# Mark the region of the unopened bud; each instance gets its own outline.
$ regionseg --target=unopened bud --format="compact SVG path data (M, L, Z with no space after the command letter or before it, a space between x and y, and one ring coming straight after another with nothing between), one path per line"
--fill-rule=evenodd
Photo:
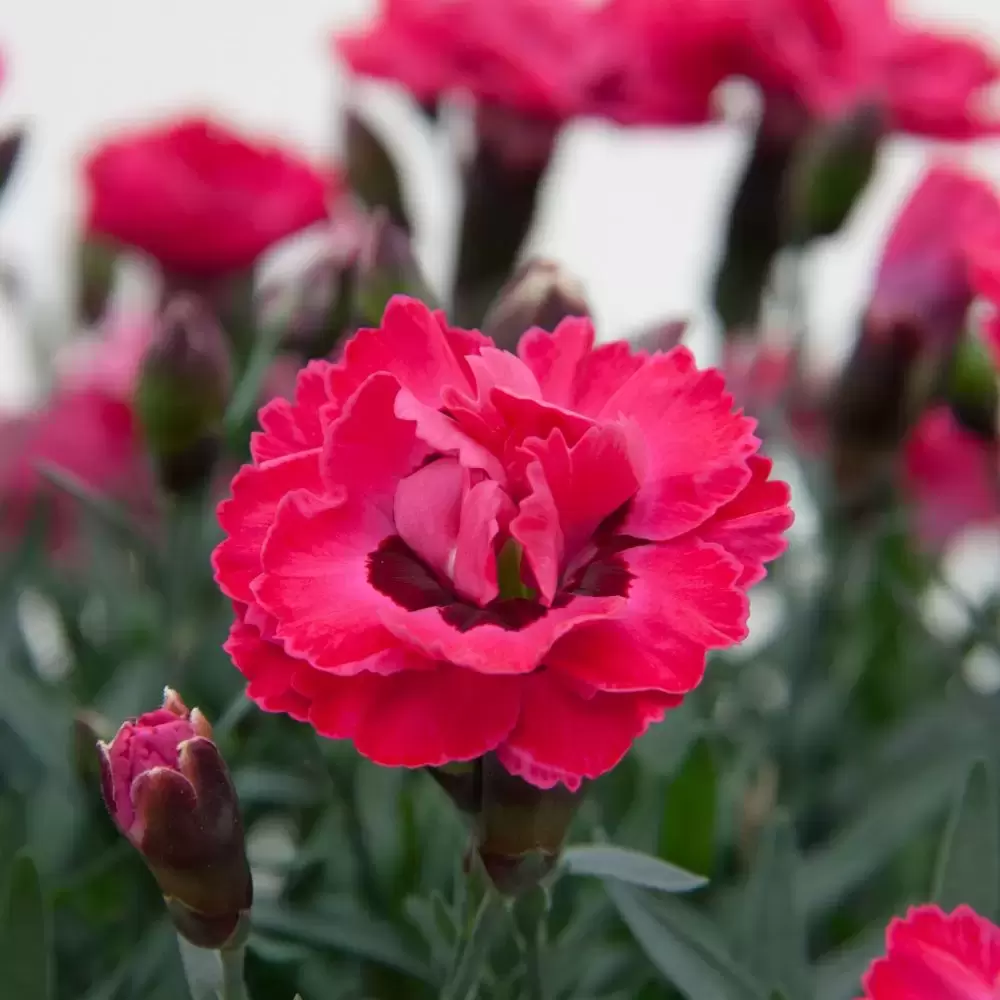
M879 506L889 495L894 475L894 460L908 430L941 389L949 360L928 347L919 327L900 319L891 321L871 313L865 318L855 349L841 373L830 401L831 466L840 503L846 511L862 515Z
M393 159L381 140L362 120L355 112L349 111L346 118L346 160L347 174L350 187L369 209L384 208L393 225L407 233L412 229L406 209L399 175Z
M905 204L888 235L858 341L833 396L831 420L834 470L841 499L856 509L871 507L871 497L884 495L900 444L920 414L936 399L947 395L949 379L974 295L969 275L968 242L976 233L1000 226L1000 204L988 184L951 168L938 167L929 171Z
M870 181L886 126L884 111L876 105L866 104L838 121L821 123L806 133L798 145L789 170L785 195L785 216L789 241L800 246L816 238L833 235L842 227Z
M22 129L16 129L0 137L0 196L2 194L13 176L17 164L21 156L25 144L26 132Z
M995 442L1000 434L1000 377L990 351L979 335L972 334L964 337L957 349L948 378L948 383L945 395L950 409L960 425L988 442Z
M590 310L582 284L555 262L547 259L535 258L521 265L502 289L483 320L483 332L492 338L500 349L514 351L522 335L529 329L540 328L552 333L562 320L570 316L590 316Z
M119 247L98 238L86 238L79 243L77 253L77 288L79 317L87 324L97 323L105 314L116 284L120 254Z
M199 488L209 477L217 456L222 422L231 391L231 374L228 348L221 328L201 300L193 296L179 295L166 306L160 319L159 330L143 362L135 402L136 410L163 486L169 493L183 495Z
M360 257L367 234L367 220L349 213L329 225L315 254L297 274L276 279L262 290L260 297L261 324L266 328L278 326L282 331L282 348L297 353L306 360L328 356L353 329L356 290Z
M221 948L242 934L252 902L252 888L237 797L227 767L211 738L211 727L197 709L189 711L175 692L166 690L163 708L124 723L110 744L99 743L104 801L117 827L142 856L160 886L178 931L199 948Z
M389 299L398 294L411 296L431 305L434 299L414 254L409 235L393 224L385 210L378 210L373 213L359 259L355 293L355 318L360 325L378 327Z

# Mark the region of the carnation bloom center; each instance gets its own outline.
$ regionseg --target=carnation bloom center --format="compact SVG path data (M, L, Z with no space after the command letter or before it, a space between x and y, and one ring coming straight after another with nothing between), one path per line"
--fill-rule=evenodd
M477 525L456 524L470 510L459 511L455 492L433 488L445 482L462 483L465 495L476 486L489 481L484 473L467 473L450 457L433 455L414 473L402 482L396 496L397 527L401 533L385 538L368 557L368 583L409 612L438 607L445 622L462 633L487 623L509 630L519 630L542 618L550 608L564 608L573 597L627 597L632 576L619 553L639 542L612 536L610 527L620 519L620 510L610 515L596 533L593 540L561 567L557 587L550 602L545 600L524 555L523 545L510 533L511 515L517 508L505 492L501 506L507 508L507 517L491 526L483 522L497 518L491 506L480 511ZM493 534L489 562L490 576L481 587L464 587L456 578L457 544L441 543L441 539L458 539L462 528L481 537ZM439 533L434 529L452 524L452 529Z

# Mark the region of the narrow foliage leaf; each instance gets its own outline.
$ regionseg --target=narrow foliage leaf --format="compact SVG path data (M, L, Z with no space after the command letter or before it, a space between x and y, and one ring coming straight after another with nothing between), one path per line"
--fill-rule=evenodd
M562 866L571 874L614 879L644 888L673 893L688 892L704 887L709 881L702 876L687 871L649 855L640 852L608 845L584 845L569 848L563 853Z
M0 966L3 970L4 994L13 997L35 1000L49 1000L54 996L51 953L50 922L37 870L34 863L28 855L22 853L17 856L11 869L0 942Z
M956 802L945 831L939 854L932 897L944 910L950 910L961 904L967 904L988 920L996 920L1000 890L1000 815L998 811L997 790L992 773L984 761L978 761L971 769L963 790Z

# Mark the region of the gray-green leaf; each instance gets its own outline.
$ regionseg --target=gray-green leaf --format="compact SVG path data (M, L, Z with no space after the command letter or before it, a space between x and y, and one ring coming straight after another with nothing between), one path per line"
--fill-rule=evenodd
M985 761L978 761L973 765L961 794L955 803L941 845L935 876L933 899L946 911L965 903L981 915L991 920L996 920L1000 890L1000 814L998 810L997 791L993 776Z
M3 970L5 995L32 1000L49 1000L53 995L53 981L50 945L49 918L37 870L33 861L26 853L19 853L12 865L2 923L2 937L0 941L0 966Z
M768 988L784 992L791 997L810 996L805 925L798 902L796 884L799 862L793 831L786 817L780 816L763 834L757 850L752 871L746 887L742 915L741 941L743 958Z
M633 936L655 968L689 1000L765 1000L767 994L747 970L732 958L717 929L694 909L670 897L653 897L618 882L608 882L607 891Z
M610 845L582 845L568 848L562 856L562 866L569 874L614 879L644 888L673 893L689 892L704 887L708 881L705 877L692 873L647 854Z

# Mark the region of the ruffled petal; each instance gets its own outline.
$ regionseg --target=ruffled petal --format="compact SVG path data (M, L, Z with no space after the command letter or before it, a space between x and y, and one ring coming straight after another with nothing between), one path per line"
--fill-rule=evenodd
M555 430L544 440L528 440L522 449L536 457L552 496L569 560L588 541L601 523L630 499L639 487L641 462L626 427L614 425L591 427L570 449L561 431Z
M992 1000L1000 970L1000 929L965 906L960 906L949 916L933 904L911 909L904 920L896 919L889 926L887 933L887 955L874 963L863 979L866 1000L910 1000L914 998L934 998L938 1000Z
M424 466L401 481L396 490L394 500L394 519L397 533L411 550L443 578L450 579L456 552L464 491L468 488L467 472L455 459L439 459Z
M353 672L365 669L363 660L399 644L381 623L380 614L385 606L395 606L393 601L373 587L369 579L369 558L384 538L392 536L393 524L369 506L347 501L323 501L302 492L290 494L282 501L262 552L262 572L252 586L255 601L276 620L275 635L291 656L306 660L317 668Z
M275 517L279 502L291 491L305 490L318 495L324 492L320 474L319 449L270 459L259 466L244 465L232 482L232 496L219 504L217 514L220 525L228 535L213 551L212 562L216 582L227 597L245 603L254 601L250 586L261 570L261 550Z
M415 672L400 672L381 677L365 674L345 678L315 673L299 680L307 690L311 705L309 719L320 734L333 738L353 740L358 751L379 765L410 767L437 766L453 761L474 759L494 749L515 726L521 703L521 679L512 677L492 677L441 663Z
M549 668L602 691L615 692L651 690L683 695L698 685L703 677L706 649L729 646L746 638L749 607L745 593L737 586L743 567L721 548L686 538L670 543L640 547L618 554L631 576L626 605L609 619L576 627L555 644L544 661Z
M782 554L788 546L784 534L794 521L794 515L790 507L790 489L785 482L769 479L773 466L772 460L755 455L747 461L751 471L751 481L736 498L723 506L697 530L697 537L704 541L719 545L742 564L743 572L736 585L747 588L760 581L766 574L765 565Z
M533 373L545 400L562 407L574 408L576 403L577 370L593 348L595 336L592 321L585 317L568 317L560 322L552 333L534 327L523 334L517 346L518 356Z
M732 409L733 399L725 391L722 376L715 370L699 371L689 350L679 346L666 354L655 356L606 403L599 415L608 420L629 419L641 430L646 446L645 478L631 505L620 529L624 535L664 542L699 526L747 485L751 475L746 461L760 446L753 432L755 422Z
M323 440L323 423L320 413L331 401L328 383L328 375L333 366L327 361L315 360L308 363L298 374L296 379L294 401L278 398L265 405L259 412L258 419L261 429L251 435L251 455L257 464L288 455L321 447Z
M416 437L413 423L396 419L393 405L400 385L393 375L379 373L369 377L346 404L339 418L328 427L320 464L329 492L323 500L301 490L284 496L262 550L262 573L251 588L255 599L277 622L275 633L290 654L309 661L321 669L366 670L361 661L398 644L380 623L381 608L395 603L370 584L370 560L382 542L395 535L394 498L399 482L414 469L426 450Z
M485 605L498 596L496 551L494 543L501 529L509 524L514 512L514 507L509 498L497 483L490 480L483 480L471 488L463 499L452 579L457 592L478 604Z
M616 596L604 597L573 597L561 606L547 609L518 628L483 617L476 608L464 609L459 606L431 607L410 611L395 604L381 611L381 617L386 626L397 638L431 658L450 662L487 674L521 674L530 672L539 665L558 638L579 624L604 618L611 615L623 605L624 599Z
M563 533L560 527L559 512L541 464L535 461L528 466L526 475L531 492L520 503L517 516L511 522L510 531L513 538L522 546L524 558L530 568L535 580L541 602L547 606L551 605L559 583L565 548Z
M395 490L401 480L416 468L428 453L427 447L417 438L415 424L399 419L395 413L395 401L400 391L399 381L391 374L380 372L368 377L346 403L339 417L327 427L321 459L321 471L324 482L332 495L345 490L354 504L364 503L375 510L384 518L392 520Z
M232 625L229 636L223 647L237 668L248 681L247 696L266 712L285 713L298 721L305 721L309 714L309 700L293 688L293 677L302 664L288 656L280 646L263 639L258 628L237 618Z
M395 412L400 419L415 422L417 437L426 444L429 450L448 455L453 453L465 468L483 470L490 478L502 484L506 482L506 473L499 459L488 449L462 429L454 419L436 408L422 403L404 388L396 397Z
M521 711L515 728L498 749L498 757L506 769L540 787L551 787L559 782L576 791L584 778L595 778L612 769L625 755L633 742L652 722L661 720L669 708L679 704L680 699L645 695L617 695L598 692L586 697L548 671L540 671L523 678Z
M341 402L346 401L364 380L378 372L389 372L422 403L436 407L440 404L442 387L453 386L465 392L471 391L466 364L460 362L453 346L456 341L447 335L439 317L420 301L395 295L387 304L380 329L362 329L346 345L343 363L334 367L329 376L332 396Z
M627 383L648 361L647 355L641 352L633 352L629 344L623 340L599 346L583 359L577 371L574 393L574 410L589 416L596 416L619 389Z

